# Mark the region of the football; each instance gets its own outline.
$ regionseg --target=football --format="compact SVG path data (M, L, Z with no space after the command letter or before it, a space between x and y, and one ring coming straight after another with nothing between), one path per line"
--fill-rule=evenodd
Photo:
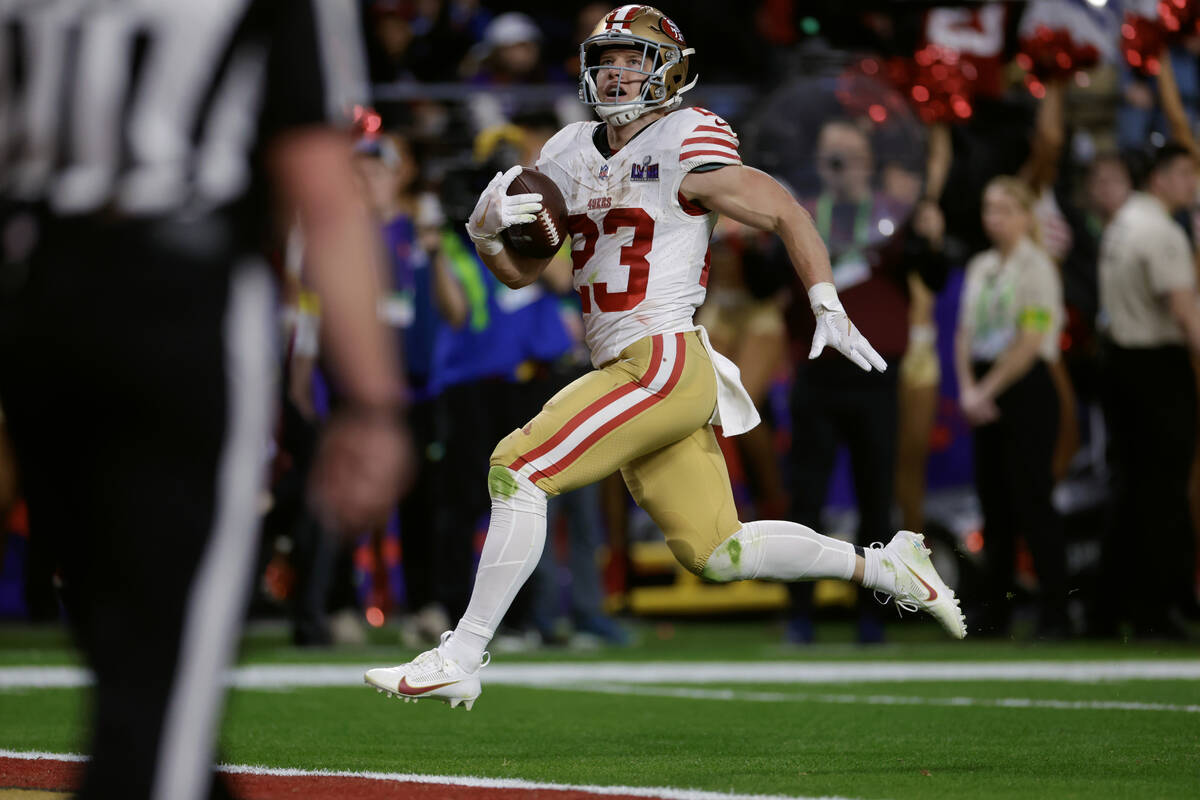
M502 234L506 245L522 256L536 258L547 258L556 254L567 237L567 213L565 200L555 184L549 177L533 169L525 168L509 185L507 195L538 193L542 195L542 209L533 222L514 225L504 230Z

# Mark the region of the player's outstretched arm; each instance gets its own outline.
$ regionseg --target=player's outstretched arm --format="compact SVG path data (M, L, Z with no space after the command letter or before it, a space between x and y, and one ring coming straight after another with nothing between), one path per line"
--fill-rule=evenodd
M849 320L834 287L828 252L809 215L775 179L759 170L739 165L730 165L711 171L690 173L683 179L680 190L686 198L751 227L776 233L782 240L795 270L806 288L817 323L810 355L814 359L828 344L865 370L886 370L887 364Z
M508 195L507 190L513 180L522 170L518 164L504 173L497 173L481 195L466 226L467 231L484 263L500 281L510 288L518 288L534 282L551 259L537 259L520 256L505 245L500 235L509 226L534 221L542 206L542 195L535 193Z
M762 171L747 166L731 165L710 171L689 173L682 181L681 192L690 200L697 201L707 208L754 228L775 233L782 239L794 268L807 290L819 283L832 283L832 272L828 252L808 213L778 181Z

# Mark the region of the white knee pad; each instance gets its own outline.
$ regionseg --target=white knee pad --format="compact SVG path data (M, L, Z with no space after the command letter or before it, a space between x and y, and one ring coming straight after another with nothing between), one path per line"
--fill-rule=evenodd
M495 465L490 468L488 475L488 489L494 507L498 505L520 511L538 514L544 518L546 514L547 494L527 478L504 466Z

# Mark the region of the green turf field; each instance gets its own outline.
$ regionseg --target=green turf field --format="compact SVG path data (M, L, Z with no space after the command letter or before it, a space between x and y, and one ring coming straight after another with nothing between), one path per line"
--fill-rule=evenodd
M470 714L432 701L404 705L355 685L233 691L223 735L223 760L272 766L516 778L574 784L667 786L747 793L864 798L1147 798L1200 796L1200 680L1023 681L1021 670L1035 662L1097 663L1150 660L1186 666L1200 658L1196 647L1136 644L1022 644L1010 642L946 642L932 626L898 624L889 631L899 643L865 649L835 640L850 638L849 628L833 624L818 631L829 644L800 649L779 646L777 627L753 619L736 623L640 625L640 645L622 650L495 655L496 666L569 662L584 671L599 661L671 662L672 679L634 685L612 682L550 688L489 684ZM1007 662L1016 670L1010 680L753 683L727 679L718 685L693 682L687 672L699 662L887 664ZM0 690L0 749L80 752L84 689L22 689ZM368 647L304 653L285 646L281 634L252 634L244 646L243 664L375 664L401 661L411 653L387 645L393 634L376 630ZM0 629L0 665L72 664L60 632Z

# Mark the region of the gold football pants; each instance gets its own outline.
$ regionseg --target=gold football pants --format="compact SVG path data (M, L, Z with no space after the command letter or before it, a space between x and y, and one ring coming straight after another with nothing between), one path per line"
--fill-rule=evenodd
M532 421L503 439L492 454L491 465L507 467L528 479L552 496L595 482L619 468L633 497L660 527L673 554L686 568L698 574L714 549L740 528L726 466L709 421L716 403L716 380L712 364L696 331L646 337L625 348L617 359L581 377L552 397Z

